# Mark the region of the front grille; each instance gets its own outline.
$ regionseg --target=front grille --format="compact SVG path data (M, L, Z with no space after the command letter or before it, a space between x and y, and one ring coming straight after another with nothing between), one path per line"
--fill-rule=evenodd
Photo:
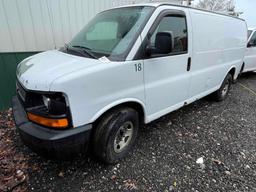
M38 93L33 91L27 90L17 81L16 83L16 87L17 95L22 104L25 109L37 106L39 106L43 105L42 94Z

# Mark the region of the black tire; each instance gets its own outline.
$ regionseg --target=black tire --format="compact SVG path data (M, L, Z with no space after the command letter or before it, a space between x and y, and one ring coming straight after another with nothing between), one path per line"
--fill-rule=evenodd
M218 102L222 101L226 99L230 90L232 83L232 79L233 79L231 74L228 74L224 80L219 90L218 90L212 94L212 98L216 101Z
M98 124L94 133L93 140L93 152L95 156L105 163L110 164L114 164L116 163L127 155L134 145L137 136L139 125L139 121L138 112L133 109L125 107L119 109L113 110L108 113L102 118ZM127 141L126 146L122 148L122 150L117 152L121 147L117 145L118 141L117 141L120 137L125 139L121 139L120 143ZM128 130L129 134L132 130L132 135L127 139L126 132L121 130L124 129ZM123 128L127 125L127 128ZM133 128L129 128L129 126ZM118 135L119 137L115 137Z

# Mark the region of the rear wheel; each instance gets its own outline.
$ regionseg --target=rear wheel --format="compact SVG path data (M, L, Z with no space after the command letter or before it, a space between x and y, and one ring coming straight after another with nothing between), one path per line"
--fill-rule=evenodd
M232 84L232 75L230 74L228 74L224 80L220 88L220 89L215 92L214 92L212 96L213 96L214 100L218 101L222 101L225 100L228 95L229 92Z
M139 125L139 121L138 114L134 109L128 108L122 108L110 112L103 117L97 126L94 135L93 142L94 148L93 146L94 153L100 160L108 164L112 164L116 163L127 155L134 145L137 135Z

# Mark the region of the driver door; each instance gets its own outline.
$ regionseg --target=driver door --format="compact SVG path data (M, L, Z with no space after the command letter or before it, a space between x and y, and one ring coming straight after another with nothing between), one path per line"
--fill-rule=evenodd
M190 64L191 60L190 55L190 42L188 38L189 31L189 18L185 11L169 10L165 10L159 15L148 34L148 41L147 46L156 47L157 36L164 33L169 34L171 38L169 43L171 47L171 51L166 54L155 54L153 53L144 60L144 72L145 86L146 100L147 112L149 115L149 121L151 121L174 110L179 108L185 104L186 99L188 99L188 94L190 82ZM166 45L163 41L161 42Z
M245 65L245 71L251 71L256 70L256 30L252 35L250 40L249 41L246 54Z

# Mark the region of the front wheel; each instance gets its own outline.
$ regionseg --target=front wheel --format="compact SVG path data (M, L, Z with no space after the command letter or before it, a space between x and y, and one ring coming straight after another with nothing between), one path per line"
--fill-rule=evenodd
M94 134L93 141L93 150L95 155L102 161L108 164L112 164L116 163L127 155L134 145L136 139L139 126L139 120L138 113L134 109L128 108L120 108L122 109L117 109L110 112L103 117L97 126Z
M212 96L213 96L214 100L218 101L222 101L225 100L228 95L229 92L232 84L232 75L230 74L228 74L224 80L220 88L220 89L215 92L214 92Z

